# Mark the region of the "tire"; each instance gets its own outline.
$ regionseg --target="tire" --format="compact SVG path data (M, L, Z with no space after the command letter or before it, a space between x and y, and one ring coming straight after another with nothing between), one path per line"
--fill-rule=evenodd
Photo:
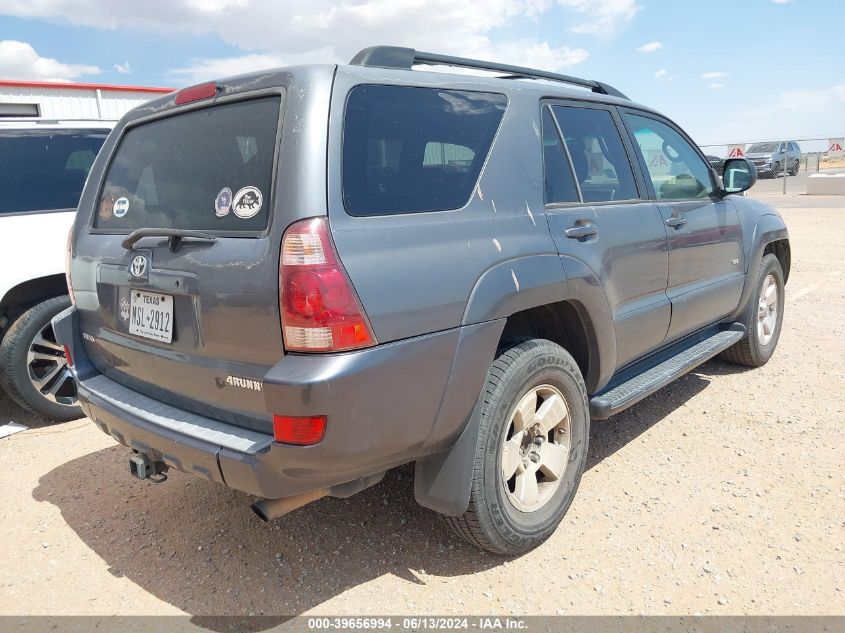
M444 517L446 523L465 540L492 553L513 556L529 551L549 537L559 524L573 500L585 466L589 439L589 411L585 386L579 368L569 353L557 344L543 339L530 339L511 343L500 351L491 368L481 395L483 399L474 465L470 502L467 511L459 517ZM562 411L560 402L565 403L566 411L559 425L551 427ZM503 471L510 466L515 465L514 475L507 480ZM515 446L526 446L527 454L513 450ZM532 505L534 487L537 488L537 505ZM527 427L531 431L519 431L518 426Z
M800 161L796 161L794 166L793 168L789 170L788 174L791 176L795 176L798 174L800 167Z
M778 343L784 312L784 280L782 268L775 255L767 254L762 258L757 275L757 281L754 293L749 300L752 304L748 311L748 316L745 323L746 333L742 339L721 354L724 359L734 364L752 367L763 366L772 356ZM776 291L774 313L770 301L766 301L769 309L770 326L768 335L762 321L763 317L762 294L770 278L774 283Z
M52 318L72 304L66 295L46 300L30 308L14 321L0 344L0 384L15 402L30 412L60 421L70 421L84 416L77 402L75 385L68 369L61 347L56 344L50 323ZM39 388L35 384L42 381L43 385Z

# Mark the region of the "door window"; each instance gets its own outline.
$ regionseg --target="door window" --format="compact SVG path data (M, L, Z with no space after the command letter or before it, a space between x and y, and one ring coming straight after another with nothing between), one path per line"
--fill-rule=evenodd
M625 118L632 131L651 179L657 199L666 200L677 200L709 197L714 191L709 167L694 149L678 132L668 125L651 118L626 113Z
M632 170L621 137L609 111L605 110L565 106L554 106L554 112L563 134L577 179L585 202L595 202L629 200L639 198Z
M52 129L48 130L23 130L5 130L0 133L0 181L0 214L76 208L85 182L94 159L109 131L105 129L75 130Z
M542 117L545 200L546 204L565 202L579 202L579 197L573 174L558 132L548 107L544 107Z

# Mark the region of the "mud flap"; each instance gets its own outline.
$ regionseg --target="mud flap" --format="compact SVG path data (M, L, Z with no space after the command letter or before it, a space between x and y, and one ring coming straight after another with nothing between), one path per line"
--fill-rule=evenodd
M415 499L420 505L447 516L461 516L466 510L469 504L476 451L482 401L480 397L465 427L459 438L450 449L421 459L416 462L414 488Z

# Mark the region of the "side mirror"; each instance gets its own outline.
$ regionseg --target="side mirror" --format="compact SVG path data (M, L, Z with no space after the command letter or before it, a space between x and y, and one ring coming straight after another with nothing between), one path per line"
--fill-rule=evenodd
M744 192L751 188L757 181L757 174L756 169L752 163L744 158L729 158L724 161L723 166L723 181L725 194L730 194Z

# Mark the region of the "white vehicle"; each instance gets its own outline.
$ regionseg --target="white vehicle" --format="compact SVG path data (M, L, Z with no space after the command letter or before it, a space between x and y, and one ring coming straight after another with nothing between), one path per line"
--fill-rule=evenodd
M76 387L67 366L62 347L57 345L50 321L58 313L70 305L65 274L67 236L74 219L79 198L92 163L114 123L106 121L54 121L18 119L0 122L0 278L0 383L12 399L30 411L60 420L74 419L83 416L77 404Z

